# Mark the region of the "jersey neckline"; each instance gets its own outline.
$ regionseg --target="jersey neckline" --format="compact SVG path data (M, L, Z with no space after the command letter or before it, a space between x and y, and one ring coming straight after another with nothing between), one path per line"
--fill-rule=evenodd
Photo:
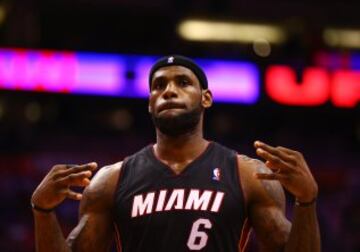
M209 141L205 149L192 161L184 167L184 168L180 173L176 173L171 167L159 159L156 155L154 149L154 144L149 145L148 150L152 159L157 163L159 164L172 174L174 176L180 176L184 175L189 168L193 166L202 160L206 155L212 148L214 146L214 142L210 141Z

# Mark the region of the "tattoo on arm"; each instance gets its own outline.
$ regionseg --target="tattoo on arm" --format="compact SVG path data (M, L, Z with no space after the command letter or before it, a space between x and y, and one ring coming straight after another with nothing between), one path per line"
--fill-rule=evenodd
M305 207L295 207L292 224L285 218L285 197L283 189L280 183L275 180L260 180L254 179L253 184L253 194L251 199L250 214L250 218L256 233L262 251L277 251L282 250L292 252L300 251L317 252L321 250L320 238L320 234L316 212L316 205ZM266 167L265 164L257 160L251 160L252 164L253 172L266 173L271 173L271 170Z
M259 180L263 187L267 193L272 199L276 204L276 205L280 207L283 212L285 212L285 203L286 205L284 191L282 187L279 182L275 181L273 181ZM253 160L256 164L256 172L261 173L271 173L270 169L267 168L262 162L258 160Z
M261 248L266 251L278 251L279 249L283 249L288 238L288 234L290 233L291 223L285 218L285 195L283 189L278 181L270 181L260 180L251 175L250 187L251 185L251 197L249 203L249 210L250 208L249 216ZM245 159L253 173L271 173L270 169L267 168L263 162L253 159Z

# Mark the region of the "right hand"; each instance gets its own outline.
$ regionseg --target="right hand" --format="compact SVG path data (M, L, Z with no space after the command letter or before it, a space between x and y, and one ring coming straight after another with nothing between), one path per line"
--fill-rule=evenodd
M97 163L93 162L88 164L78 165L66 165L62 164L53 166L49 173L45 177L39 185L35 190L32 196L31 201L32 203L41 208L48 209L54 208L64 201L67 197L74 200L82 200L82 194L71 190L70 188L71 186L82 187L87 187L90 183L90 178L95 170L97 169Z

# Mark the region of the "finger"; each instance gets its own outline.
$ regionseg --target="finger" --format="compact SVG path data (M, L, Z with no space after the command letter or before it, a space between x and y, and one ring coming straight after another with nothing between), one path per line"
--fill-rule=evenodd
M91 181L89 180L91 179L85 178L81 180L70 185L70 186L81 187L85 187L89 185Z
M277 169L284 170L289 170L290 167L289 166L285 161L278 157L273 155L270 153L260 148L259 147L256 151L257 155L266 160L266 166L270 168L272 170L279 170Z
M283 175L276 173L255 173L254 175L257 179L266 180L279 180L283 178Z
M65 165L67 169L77 166L79 165L76 164L67 164Z
M277 148L282 151L290 155L292 155L296 153L296 151L282 146L278 146Z
M52 170L56 171L60 171L67 170L69 165L65 164L57 164L53 166L52 169Z
M66 170L70 173L75 172L79 172L87 170L94 171L96 170L98 166L96 162L90 162L90 163L79 165L69 165L69 168Z
M70 173L69 172L68 170L71 168L78 166L79 165L73 164L57 164L59 165L55 165L53 169L55 171L52 173L53 179L58 179L56 178L64 176Z
M66 186L86 186L90 182L89 178L90 178L92 174L91 171L85 171L78 173L74 173L67 176L61 178L56 181L59 185Z
M285 148L283 147L274 147L270 145L264 143L260 141L255 141L254 143L254 147L258 149L259 148L260 148L270 153L275 156L279 157L284 160L292 163L294 162L294 158L293 153L288 151L289 150L288 148L285 152L282 148Z
M65 192L66 197L70 199L77 200L81 200L83 195L80 193L75 192L69 189Z
M65 165L69 168L68 169L59 171L56 175L53 176L56 178L62 176L66 176L75 173L79 173L85 171L90 171L92 172L96 170L97 168L97 163L95 162L91 162L91 163L80 165Z
M277 156L281 153L281 151L277 149L277 148L270 145L264 143L260 141L255 141L254 144L255 148L260 148L265 150L269 152L274 155L278 155Z

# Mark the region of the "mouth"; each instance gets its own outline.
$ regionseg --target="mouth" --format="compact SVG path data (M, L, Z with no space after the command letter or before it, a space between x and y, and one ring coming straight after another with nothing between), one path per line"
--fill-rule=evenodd
M160 113L167 110L178 109L184 109L186 108L185 105L178 103L168 102L166 103L165 103L159 106L159 110L158 108L159 113Z

